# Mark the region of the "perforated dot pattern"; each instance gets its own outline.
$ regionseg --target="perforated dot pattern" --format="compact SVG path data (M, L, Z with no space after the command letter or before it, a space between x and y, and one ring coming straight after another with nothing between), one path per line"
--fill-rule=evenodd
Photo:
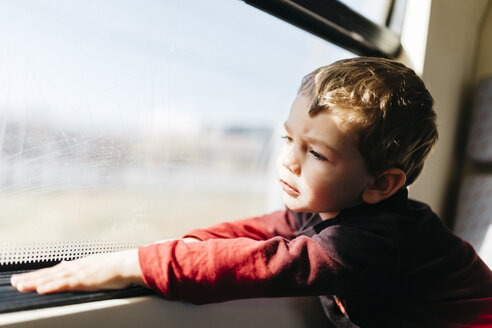
M478 175L466 178L461 188L458 204L458 210L455 223L454 231L461 237L469 242L476 250L489 267L492 267L492 176Z
M467 153L470 159L477 162L486 163L492 163L492 76L484 79L479 83L476 94L474 104L474 108Z
M93 254L115 252L139 247L150 243L149 242L137 241L110 241L99 240L95 241L84 241L62 242L29 243L17 244L0 244L0 265L31 263L53 261L71 260L87 256Z

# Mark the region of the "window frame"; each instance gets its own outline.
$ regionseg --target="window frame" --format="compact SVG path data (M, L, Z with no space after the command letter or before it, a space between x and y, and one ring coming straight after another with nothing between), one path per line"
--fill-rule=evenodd
M399 30L397 25L402 23L400 18L392 15L396 8L404 8L404 1L392 0L387 19L387 26L378 25L337 0L325 0L321 1L313 0L242 0L247 4L255 7L317 36L356 54L364 56L374 56L388 58L395 58L401 53L400 35L392 30Z

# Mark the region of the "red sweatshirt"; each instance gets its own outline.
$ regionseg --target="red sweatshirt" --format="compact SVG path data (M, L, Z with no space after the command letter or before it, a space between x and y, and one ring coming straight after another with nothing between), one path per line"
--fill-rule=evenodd
M308 295L319 295L329 319L335 322L341 318L364 327L492 327L492 273L477 255L471 246L450 232L426 205L408 200L406 190L377 205L365 205L343 211L335 218L323 221L317 214L295 213L287 209L260 217L219 224L208 229L194 230L184 236L198 239L203 242L188 243L178 240L140 248L139 257L144 280L149 287L158 291L166 298L184 300L199 304L244 298ZM339 307L332 307L330 301L334 295Z

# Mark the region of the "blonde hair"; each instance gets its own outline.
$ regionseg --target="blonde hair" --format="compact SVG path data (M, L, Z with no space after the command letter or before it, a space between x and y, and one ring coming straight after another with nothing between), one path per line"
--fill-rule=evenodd
M338 61L330 65L322 67L304 77L299 92L311 96L310 115L327 110L341 118L344 123L351 131L370 173L375 176L389 168L398 168L404 171L407 179L406 185L412 184L421 172L426 157L438 139L436 124L436 115L433 109L433 99L420 78L409 68L400 63L382 58L359 57Z

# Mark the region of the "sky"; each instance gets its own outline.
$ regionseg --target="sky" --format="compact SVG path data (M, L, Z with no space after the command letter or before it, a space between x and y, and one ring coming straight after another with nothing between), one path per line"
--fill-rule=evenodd
M284 119L303 76L319 66L331 63L335 59L354 56L349 53L240 1L229 0L131 1L104 0L100 1L11 0L0 2L0 78L0 99L0 120L28 119L71 127L110 129L141 129L150 126L156 129L187 130L206 125L270 125Z

